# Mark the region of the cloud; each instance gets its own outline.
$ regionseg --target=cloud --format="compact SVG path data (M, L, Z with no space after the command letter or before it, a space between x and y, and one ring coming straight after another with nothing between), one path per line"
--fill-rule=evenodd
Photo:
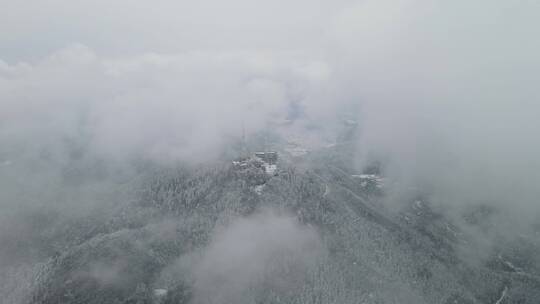
M458 209L479 203L495 206L515 219L508 223L530 224L540 212L538 205L540 170L538 135L540 106L539 75L538 2L518 0L496 1L418 1L414 0L314 1L203 1L196 4L181 1L135 2L129 1L50 1L10 3L1 13L0 51L0 162L3 181L30 180L40 194L46 189L63 189L64 184L49 185L59 173L54 170L84 155L120 160L143 158L166 163L178 160L192 163L214 158L231 137L240 135L243 124L250 133L265 128L267 121L287 116L291 103L300 101L307 117L325 127L345 103L359 106L359 117L358 168L372 159L383 159L387 175L400 184L400 188L417 187L430 194L434 203L442 209ZM35 160L51 162L44 175L35 175ZM4 197L16 202L28 190L26 186Z
M177 160L195 161L215 157L228 138L240 136L243 125L248 132L256 132L265 126L269 120L286 117L293 94L310 90L327 77L328 69L324 63L297 53L233 52L210 52L204 51L165 55L152 53L118 59L102 58L86 46L76 45L57 52L37 63L2 64L0 94L4 100L1 105L2 132L0 139L11 146L31 147L35 150L58 147L67 139L77 139L90 151L118 158L142 157L160 161Z
M290 294L303 284L305 275L309 268L315 265L316 260L323 251L318 235L312 228L300 225L294 217L278 214L273 211L266 210L251 216L235 220L227 226L216 230L209 244L198 259L188 258L180 259L180 264L191 269L194 282L193 286L194 298L194 303L236 303L246 301L255 295L257 289L271 290L279 294Z
M537 24L538 3L531 1L480 1L473 4L463 1L425 3L420 1L362 1L338 18L333 28L335 52L341 55L338 60L329 64L337 71L346 94L357 99L362 108L360 121L362 132L358 147L360 166L373 157L387 162L387 174L410 186L414 186L431 193L435 203L450 209L478 203L492 205L516 216L533 217L540 211L537 202L540 193L533 184L539 177L540 162L536 156L540 150L540 145L534 139L540 127L536 114L540 111L540 93L535 84L540 78L532 72L540 67L540 40L532 38Z

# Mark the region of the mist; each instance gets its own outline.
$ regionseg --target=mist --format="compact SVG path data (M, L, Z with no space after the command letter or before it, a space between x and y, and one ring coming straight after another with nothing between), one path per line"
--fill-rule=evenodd
M297 222L294 217L286 214L280 214L274 210L262 210L249 217L236 219L223 227L216 229L208 246L198 256L191 256L181 257L175 265L176 271L188 268L194 283L194 303L241 303L253 301L257 290L270 290L283 296L292 294L300 287L309 270L316 267L316 259L323 256L323 248L317 232L311 227L304 226Z
M451 219L489 249L501 235L506 239L536 232L540 218L540 159L540 119L540 55L540 2L523 0L437 1L396 0L284 1L204 1L196 3L163 0L150 3L123 1L29 1L18 3L1 0L0 14L0 241L6 245L0 251L0 268L12 264L36 265L61 248L26 250L41 242L35 238L40 229L52 235L73 221L90 216L104 221L134 199L135 189L148 176L145 165L166 170L180 166L194 167L228 159L231 145L262 132L274 132L285 123L294 126L295 136L317 142L318 147L329 146L345 115L359 124L353 140L354 160L349 169L359 174L373 162L381 163L386 185L385 207L400 212L412 198L425 197L436 211ZM309 246L324 247L315 231L302 226L290 217L264 212L245 217L211 236L197 258L187 254L173 267L187 267L196 303L227 303L239 301L244 291L281 281L266 270L275 254L288 252L300 276L316 256ZM463 215L486 205L496 211L480 228L467 222ZM235 274L229 283L220 285L214 282L230 272ZM267 274L271 281L259 282Z
M342 20L348 27L341 39L351 50L345 58L358 70L359 86L356 92L361 98L362 111L360 118L363 128L359 144L360 164L371 157L385 159L389 175L403 182L405 187L415 186L432 193L434 202L446 209L461 208L465 205L480 203L495 206L520 219L533 219L538 216L538 192L534 184L538 177L540 163L535 156L540 149L534 138L540 127L537 119L539 91L533 86L539 77L532 72L539 67L538 52L540 41L534 38L535 18L538 14L538 4L533 2L511 1L479 2L465 6L461 2L424 4L408 1L402 1L389 7L368 2L358 6L356 17L368 22L359 22L357 32L351 17ZM358 33L362 34L353 44L345 41Z

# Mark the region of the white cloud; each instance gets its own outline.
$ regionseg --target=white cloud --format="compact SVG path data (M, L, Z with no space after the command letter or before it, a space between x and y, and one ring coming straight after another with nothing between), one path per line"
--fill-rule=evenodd
M289 101L301 100L308 115L324 124L343 103L359 103L362 134L359 145L362 162L371 153L390 159L390 174L431 189L448 206L471 201L497 201L498 205L517 205L521 214L536 208L540 145L535 142L540 125L536 116L540 109L537 71L540 66L540 41L537 37L539 3L535 1L419 1L415 0L315 1L205 1L194 3L183 1L134 2L130 1L70 1L50 0L11 3L1 13L0 48L3 52L0 64L0 153L27 151L38 155L45 145L52 149L67 138L82 138L88 150L120 158L137 155L159 160L181 159L190 160L211 157L229 135L241 134L242 121L252 132L264 126L267 119L286 113Z
M292 92L308 90L325 79L327 72L324 63L293 53L235 52L193 52L174 54L146 54L118 59L100 57L87 47L77 45L59 51L37 63L3 64L0 92L4 100L1 105L3 128L1 139L26 144L53 146L65 138L82 137L89 142L89 148L105 155L119 157L142 156L156 160L199 159L215 155L214 149L220 148L227 136L240 136L243 124L249 132L254 132L265 126L269 119L286 115Z
M197 261L180 259L179 263L191 269L194 281L194 303L237 303L247 301L255 294L254 290L260 288L282 294L294 294L300 287L309 268L315 266L316 260L324 252L318 236L312 228L300 225L294 217L279 215L272 211L267 210L246 218L241 218L234 221L229 225L215 232L209 245Z

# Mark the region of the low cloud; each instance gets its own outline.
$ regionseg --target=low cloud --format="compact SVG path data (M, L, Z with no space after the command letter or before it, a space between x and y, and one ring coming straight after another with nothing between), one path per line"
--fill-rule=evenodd
M84 152L122 159L137 157L160 161L182 160L195 162L215 157L228 138L238 138L242 133L242 128L252 133L262 129L270 120L283 119L287 114L294 95L308 95L313 86L328 76L328 66L314 58L303 58L302 54L253 52L194 52L166 55L152 53L119 59L102 58L85 46L77 45L59 51L38 63L0 64L0 95L3 99L0 114L2 125L0 139L4 144L2 150L6 156L24 153L43 153L43 149L61 159L68 157L63 149L68 144L79 145Z
M193 284L194 303L208 304L213 303L243 303L261 291L271 292L284 295L297 292L304 282L305 276L310 267L314 266L317 259L323 251L321 242L316 232L311 228L300 224L296 218L266 210L248 217L235 220L225 227L216 230L209 244L198 258L182 258L179 263L191 271Z
M529 226L539 218L540 145L538 140L540 104L539 75L538 2L521 0L435 1L428 3L414 0L314 1L249 1L207 2L163 1L143 3L99 1L12 3L0 13L4 25L0 31L0 114L0 227L8 227L18 220L12 215L69 202L56 209L75 210L93 205L98 201L126 201L124 197L112 195L120 181L130 180L127 173L112 181L103 177L115 169L111 162L145 159L166 164L177 161L196 163L216 158L231 138L265 129L268 122L283 119L299 104L305 119L324 127L347 104L357 105L359 128L356 158L358 170L373 160L382 160L388 180L396 181L392 196L403 202L403 189L416 189L428 194L435 207L453 215L479 204L492 206L505 216L491 222L513 233ZM272 223L282 221L300 240L307 232L276 215L270 223L262 218L245 219L217 234L195 273L210 266L218 250L226 250L219 239L267 237L266 242L284 250L293 245L288 237L281 244L274 237L287 234ZM235 286L223 286L224 291L244 288L260 269L241 272ZM224 268L196 278L201 292ZM269 257L248 246L251 242L238 241L251 256L262 256L261 265ZM250 230L254 221L267 228ZM248 235L243 236L236 227L246 227ZM230 260L233 273L240 261ZM77 178L81 175L92 175L91 179Z
M358 165L362 167L374 159L382 160L386 167L386 174L400 184L401 190L413 187L431 195L432 202L440 208L452 212L460 212L471 205L482 204L495 207L508 216L523 219L522 223L528 223L540 214L538 199L540 192L534 183L540 179L539 143L535 141L540 125L538 118L540 94L536 84L540 78L532 72L539 68L540 39L532 39L537 25L538 3L531 1L480 1L473 4L463 1L425 3L407 1L363 1L344 14L335 25L335 41L342 56L336 65L341 66L342 85L354 79L357 88L350 86L346 93L357 97L361 108L360 115L361 132L358 145Z

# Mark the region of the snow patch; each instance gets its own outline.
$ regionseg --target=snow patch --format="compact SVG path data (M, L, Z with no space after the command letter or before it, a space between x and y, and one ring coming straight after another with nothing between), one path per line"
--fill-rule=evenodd
M168 291L165 289L155 289L154 292L154 296L159 297L163 297L167 295Z
M353 178L359 179L362 187L366 187L370 182L374 182L376 187L378 188L382 188L384 184L384 178L378 175L374 174L356 174L350 176Z
M275 175L276 171L277 171L277 167L276 165L272 165L267 163L264 163L263 165L266 173L269 175Z
M258 185L254 187L254 191L259 195L261 195L263 190L264 190L265 186L265 184L261 184L263 185Z

